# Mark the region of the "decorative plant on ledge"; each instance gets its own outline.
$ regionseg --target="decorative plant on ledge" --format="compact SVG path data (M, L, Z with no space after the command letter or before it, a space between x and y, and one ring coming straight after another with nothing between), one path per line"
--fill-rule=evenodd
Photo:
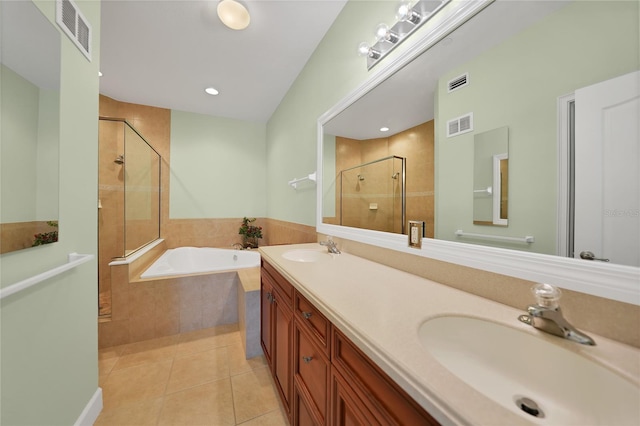
M38 233L34 235L35 240L31 246L36 246L53 243L58 241L58 233L57 229L56 230L49 232ZM47 221L47 224L52 227L57 228L58 226L58 221Z
M255 222L257 218L250 218L244 217L242 223L241 227L239 229L239 234L243 236L243 248L258 248L258 239L262 239L262 227L253 225L250 224Z

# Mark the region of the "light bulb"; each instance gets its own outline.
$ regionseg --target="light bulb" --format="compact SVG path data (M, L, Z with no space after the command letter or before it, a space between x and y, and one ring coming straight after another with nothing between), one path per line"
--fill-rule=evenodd
M387 41L391 43L396 43L399 39L398 35L392 32L387 24L382 23L377 26L375 31L377 40L380 41Z
M414 24L418 24L422 18L420 14L413 9L410 2L402 2L398 8L396 15L396 19L403 22L410 22Z
M367 42L363 42L359 44L358 49L358 54L361 56L368 56L371 49L368 43Z

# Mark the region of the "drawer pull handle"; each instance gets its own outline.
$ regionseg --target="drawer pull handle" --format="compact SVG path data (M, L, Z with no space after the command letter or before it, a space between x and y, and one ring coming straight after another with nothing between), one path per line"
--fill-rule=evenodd
M304 312L303 310L302 315L305 319L309 319L312 315L312 312Z
M311 356L302 356L303 361L308 364L309 363L313 360L313 357Z

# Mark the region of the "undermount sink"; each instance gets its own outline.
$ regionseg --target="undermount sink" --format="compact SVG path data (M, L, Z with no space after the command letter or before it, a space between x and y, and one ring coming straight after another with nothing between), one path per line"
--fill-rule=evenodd
M435 359L457 377L487 397L536 424L563 425L640 425L640 388L617 374L582 356L541 338L504 325L484 320L459 316L445 316L428 320L420 325L418 333L421 344Z
M286 252L282 254L282 257L288 260L299 262L316 262L322 260L329 259L330 257L328 253L316 250L304 249L294 249Z

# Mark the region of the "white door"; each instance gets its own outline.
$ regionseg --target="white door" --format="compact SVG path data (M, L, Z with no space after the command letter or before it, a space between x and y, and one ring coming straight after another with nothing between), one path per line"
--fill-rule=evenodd
M582 252L591 252L596 259L609 259L611 263L640 267L640 164L639 133L640 111L640 72L635 72L575 91L575 220L574 257L579 258Z

